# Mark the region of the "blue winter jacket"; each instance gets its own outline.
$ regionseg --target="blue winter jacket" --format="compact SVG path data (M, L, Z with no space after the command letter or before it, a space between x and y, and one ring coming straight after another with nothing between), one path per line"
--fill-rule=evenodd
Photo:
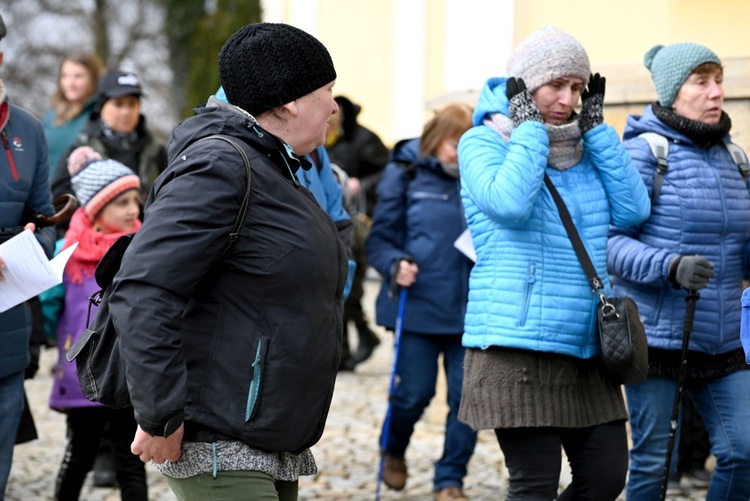
M54 213L48 179L47 144L41 123L28 112L14 105L10 105L6 98L0 105L0 139L3 151L0 155L0 228L12 228L20 225L26 212L39 212L46 215ZM28 346L31 324L31 318L27 305L23 303L0 314L0 378L23 371L28 363ZM35 235L48 257L52 256L55 240L54 228L43 228L36 231Z
M593 293L561 221L557 208L543 182L545 171L563 198L607 293L610 288L606 272L606 245L609 224L634 225L648 217L650 207L647 190L613 128L602 123L583 135L583 155L579 163L563 171L548 167L549 141L545 127L539 122L524 122L513 130L509 142L494 130L481 123L489 113L509 113L505 88L506 78L491 78L485 85L474 113L474 127L463 136L459 144L462 199L478 259L471 273L469 298L463 344L474 349L498 346L556 353L589 359L601 352L596 334L595 315L598 299Z
M468 277L472 262L452 245L466 228L460 201L459 181L445 173L435 157L420 157L418 138L397 143L377 189L377 203L374 211L372 228L366 243L367 260L384 278L376 303L376 322L389 329L395 328L399 297L389 297L390 280L392 267L405 256L412 256L419 269L415 283L409 288L408 303L404 311L403 330L427 334L462 334L468 290Z
M639 226L612 228L608 250L608 265L617 294L627 294L637 302L648 335L649 347L679 351L682 345L686 290L675 290L668 282L668 268L670 260L679 255L700 254L715 265L715 275L701 291L696 311L689 349L715 355L740 348L740 331L742 280L747 277L750 269L750 196L747 185L725 147L720 144L704 149L658 120L649 105L641 116L629 116L624 133L625 144L648 189L652 191L656 160L646 140L637 136L644 132L655 132L669 138L668 169L650 218Z

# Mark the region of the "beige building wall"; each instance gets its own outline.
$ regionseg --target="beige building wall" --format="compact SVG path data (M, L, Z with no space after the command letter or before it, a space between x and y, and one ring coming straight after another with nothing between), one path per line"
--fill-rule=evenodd
M265 20L293 24L317 36L331 52L339 76L334 92L344 94L363 106L360 122L375 130L389 146L401 138L416 136L433 108L453 99L468 100L472 105L486 77L504 75L506 61L514 46L531 32L547 24L554 24L578 38L587 50L594 70L607 76L606 120L621 131L628 113L639 113L647 103L657 99L650 77L642 62L644 53L654 45L689 41L704 44L716 52L725 64L726 111L732 116L734 141L750 151L750 1L743 0L577 0L263 0Z

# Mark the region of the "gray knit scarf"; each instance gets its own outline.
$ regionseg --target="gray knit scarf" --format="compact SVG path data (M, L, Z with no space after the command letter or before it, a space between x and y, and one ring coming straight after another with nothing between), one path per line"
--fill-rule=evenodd
M549 150L548 165L557 170L565 170L577 164L582 156L582 137L576 118L561 125L544 124L549 138ZM489 118L484 118L483 124L498 132L508 143L514 127L512 121L506 116L500 113L492 113Z

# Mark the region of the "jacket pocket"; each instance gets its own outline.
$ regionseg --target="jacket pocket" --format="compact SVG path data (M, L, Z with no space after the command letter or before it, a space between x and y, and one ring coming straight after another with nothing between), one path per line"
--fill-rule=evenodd
M263 383L265 362L268 342L268 338L259 338L255 353L254 359L252 363L252 379L250 383L245 413L245 422L251 421L257 412L259 404L259 399L261 387Z
M518 326L524 326L526 322L532 294L533 285L536 280L535 274L536 270L536 265L532 262L529 266L528 272L524 289L524 294L522 306L518 322Z

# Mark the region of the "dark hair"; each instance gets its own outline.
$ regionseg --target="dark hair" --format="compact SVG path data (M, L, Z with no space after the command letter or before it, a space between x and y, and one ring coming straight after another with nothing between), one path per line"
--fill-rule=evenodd
M343 133L343 139L346 141L350 141L357 124L357 116L361 110L360 106L354 103L349 99L342 95L333 97L339 107L339 113L343 117L341 126Z
M420 154L423 156L434 156L441 143L446 139L453 138L458 140L462 134L472 127L472 115L473 111L471 107L464 103L453 103L443 108L435 114L436 115L425 124L420 140Z

